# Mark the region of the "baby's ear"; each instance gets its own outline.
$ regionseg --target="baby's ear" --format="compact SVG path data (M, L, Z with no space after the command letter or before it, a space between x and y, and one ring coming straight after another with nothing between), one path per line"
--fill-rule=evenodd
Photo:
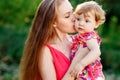
M98 28L100 24L98 20L96 23L95 29L96 28Z

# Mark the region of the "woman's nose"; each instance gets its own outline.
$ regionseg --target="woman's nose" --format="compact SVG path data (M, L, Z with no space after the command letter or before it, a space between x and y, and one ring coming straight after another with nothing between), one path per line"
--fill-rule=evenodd
M75 18L76 20L74 13L72 17L72 22L75 22Z

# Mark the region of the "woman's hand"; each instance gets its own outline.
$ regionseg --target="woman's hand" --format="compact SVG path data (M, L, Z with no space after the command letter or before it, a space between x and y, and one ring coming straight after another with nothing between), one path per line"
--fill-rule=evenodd
M75 65L77 66L72 67L74 68L70 70L70 75L73 76L77 76L75 77L79 78L79 74L81 74L83 69L84 69L85 66L80 62Z
M80 78L76 78L78 79L74 79L77 80L84 80Z

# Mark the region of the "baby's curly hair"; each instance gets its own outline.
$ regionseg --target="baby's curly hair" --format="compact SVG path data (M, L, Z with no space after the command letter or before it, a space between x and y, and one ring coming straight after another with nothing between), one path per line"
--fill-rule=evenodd
M93 1L88 1L83 3L82 3L77 6L74 13L80 15L80 14L84 14L86 17L88 14L88 12L90 12L94 14L96 22L99 22L99 24L103 24L105 21L105 12L102 8L102 6L100 6L97 2Z

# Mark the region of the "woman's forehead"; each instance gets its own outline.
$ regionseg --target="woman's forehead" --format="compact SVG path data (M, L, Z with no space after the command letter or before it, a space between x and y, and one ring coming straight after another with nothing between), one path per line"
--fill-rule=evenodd
M69 2L66 0L64 0L58 8L58 13L63 14L63 15L67 13L72 11L73 7L71 6L70 2Z

